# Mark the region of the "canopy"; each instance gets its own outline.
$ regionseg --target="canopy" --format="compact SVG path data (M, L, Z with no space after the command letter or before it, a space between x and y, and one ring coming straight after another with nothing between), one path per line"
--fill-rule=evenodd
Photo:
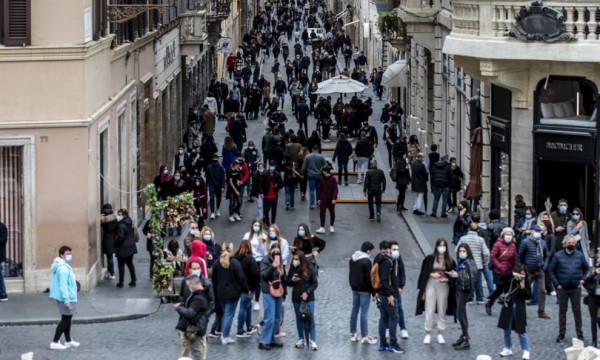
M364 91L365 87L362 83L342 75L341 75L330 78L331 79L318 83L318 90L313 93L320 94L343 93L352 93Z
M382 85L390 87L407 87L407 80L408 76L407 71L408 71L407 62L405 59L401 59L392 64L388 66L383 75L382 80Z

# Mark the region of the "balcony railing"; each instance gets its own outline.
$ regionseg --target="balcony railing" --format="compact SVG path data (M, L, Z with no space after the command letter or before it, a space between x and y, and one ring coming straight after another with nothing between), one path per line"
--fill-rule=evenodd
M442 2L449 3L449 0L400 0L400 9L419 14L424 13L430 13L435 12L440 10Z
M476 0L453 0L453 27L452 32L458 34L490 38L503 38L507 32L513 30L515 23L515 14L520 11L523 6L530 3L526 0L522 1L514 1L498 0L491 3L480 3ZM544 6L553 8L562 13L565 18L566 30L580 41L600 41L600 3L594 0L582 1L557 1L544 1ZM491 27L480 24L489 24L491 20ZM487 18L487 14L491 14L492 19Z

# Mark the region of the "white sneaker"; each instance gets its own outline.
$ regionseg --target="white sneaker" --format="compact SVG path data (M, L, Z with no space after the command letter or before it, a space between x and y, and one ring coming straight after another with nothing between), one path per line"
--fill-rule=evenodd
M522 359L525 360L529 360L530 358L529 351L523 351Z
M557 295L556 291L553 291L549 294L552 296L557 296Z
M210 217L211 220L214 220L216 217L215 213L213 212Z
M230 222L235 222L236 221L234 217L232 216L230 216L229 219Z
M360 180L359 178L356 183L359 184L363 183L362 182L361 178Z
M235 343L235 340L231 339L233 338L227 337L225 338L221 338L221 341L223 345L227 345L230 344Z
M431 341L431 337L428 333L427 335L425 335L423 342L424 344L429 345Z
M241 221L241 217L237 214L234 214L233 216L236 221Z
M304 339L299 340L295 345L295 349L296 348L300 349L305 347L305 344Z
M407 339L409 338L409 334L408 334L407 330L403 329L405 330L401 330L400 334L402 339Z
M219 210L216 211L216 216L219 217L221 216L221 214Z
M442 334L438 334L437 339L438 343L441 344L445 344L445 340Z
M511 349L504 348L500 353L499 355L502 357L504 357L511 356L513 353Z
M318 349L316 342L315 342L311 340L310 343L310 347L312 351L317 351Z
M369 335L361 339L361 343L363 344L367 344L371 345L379 343L378 342L378 340Z
M316 230L316 233L322 234L326 232L325 228L324 227L320 227L320 228Z
M79 347L80 345L80 343L73 340L69 341L71 342L65 342L64 346L65 345L68 348L75 347Z
M330 226L330 231L331 233L335 233L335 231L334 226Z
M359 334L355 333L351 335L351 342L356 342L360 340L361 338Z
M50 347L50 349L57 350L63 350L67 349L67 347L59 342L51 342Z
M253 301L253 310L255 311L259 311L260 309L260 307L259 302L255 301Z

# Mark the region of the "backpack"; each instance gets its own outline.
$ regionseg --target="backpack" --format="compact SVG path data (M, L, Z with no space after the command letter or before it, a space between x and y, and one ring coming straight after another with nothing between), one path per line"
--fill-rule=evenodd
M379 264L377 261L372 267L370 273L371 282L373 289L377 290L381 289L382 286L381 281L379 274Z

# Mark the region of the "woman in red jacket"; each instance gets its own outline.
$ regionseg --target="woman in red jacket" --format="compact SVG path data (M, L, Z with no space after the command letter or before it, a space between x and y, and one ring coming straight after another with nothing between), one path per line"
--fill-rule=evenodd
M506 286L510 285L510 276L507 284L502 280L503 275L511 273L516 263L517 251L517 246L514 231L511 227L507 227L502 230L500 237L495 242L490 255L491 264L493 267L493 278L497 288L489 298L485 306L486 312L491 317L492 313L491 309L495 301L504 291Z

